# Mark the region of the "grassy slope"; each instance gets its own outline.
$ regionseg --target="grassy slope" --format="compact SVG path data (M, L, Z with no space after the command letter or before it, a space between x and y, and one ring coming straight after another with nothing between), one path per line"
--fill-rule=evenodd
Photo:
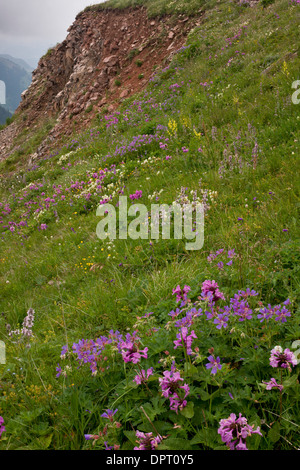
M178 1L170 2L167 0L108 0L107 2L92 5L87 7L84 11L96 11L106 9L122 9L131 7L142 6L146 7L148 12L148 16L158 16L166 14L185 14L192 15L198 12L199 8L203 7L204 5L206 9L210 8L210 5L214 5L214 2L207 1L203 0L199 1L200 0Z
M24 201L40 202L54 193L53 185L61 185L65 199L36 217L32 205L28 218L28 227L16 228L14 233L7 229L2 233L0 263L1 298L0 337L6 342L8 365L0 366L1 380L4 393L0 399L0 413L7 421L19 417L8 425L7 439L0 444L4 448L47 448L80 448L88 420L78 418L76 404L80 392L55 380L55 369L62 345L84 338L97 338L111 328L126 332L136 322L136 317L152 310L164 322L173 305L171 292L179 284L197 285L207 279L215 279L227 296L247 287L254 288L265 302L274 305L290 297L294 316L299 314L297 299L299 284L296 249L299 239L296 211L299 205L298 171L299 107L291 103L292 83L299 78L297 23L298 6L287 5L287 1L279 0L267 8L240 6L228 1L220 2L208 12L202 25L191 33L187 48L176 55L171 66L157 75L145 93L136 98L140 106L131 98L120 108L119 122L107 128L105 117L101 115L92 132L77 138L78 150L70 155L70 148L59 149L58 154L40 162L28 172L20 166L14 177L4 178L11 164L2 164L1 200L9 203L11 211L5 220L19 223L21 214L25 212ZM163 189L159 202L170 204L184 186L190 191L198 189L202 177L202 188L218 192L205 220L205 245L199 252L186 252L183 242L161 241L150 246L149 241L115 241L112 246L97 239L95 231L98 220L95 214L99 194L87 200L79 196L83 190L65 191L72 181L89 181L88 174L115 164L123 171L108 174L104 184L115 183L115 188L105 188L106 195L125 186L125 196L143 189L142 203L149 204L148 196ZM34 337L30 350L12 343L7 337L5 326L8 322L14 329L21 325L29 306L35 309ZM222 248L235 249L239 256L233 267L222 272L207 263L208 254ZM119 156L114 155L116 146L124 141L130 142L136 135L160 133L156 142ZM219 175L224 149L238 157L236 165L224 170L223 179ZM296 321L284 335L291 340L300 339ZM93 387L89 373L78 379L78 385ZM29 183L43 184L42 188L30 189L25 199L19 200ZM84 391L84 400L92 407L93 396ZM36 422L33 415L37 405L42 410ZM158 144L166 139L168 148L162 150ZM257 157L252 157L256 141L258 145ZM177 126L177 132L170 130L173 120ZM43 223L47 224L47 230L38 230ZM155 131L158 125L165 126L165 130ZM57 164L64 153L67 160ZM152 158L144 165L140 161Z

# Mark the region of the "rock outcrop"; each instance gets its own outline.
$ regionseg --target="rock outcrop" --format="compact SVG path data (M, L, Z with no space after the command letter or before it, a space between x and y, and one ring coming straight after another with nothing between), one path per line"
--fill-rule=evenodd
M16 112L16 120L12 129L6 128L0 132L0 158L5 158L14 151L16 138L26 129L26 135L30 137L31 131L42 124L52 119L52 129L37 150L37 155L42 156L58 143L62 137L66 138L76 131L85 129L98 112L105 108L109 112L113 111L121 101L142 89L150 78L156 67L164 63L184 44L189 31L200 23L201 15L189 18L183 15L175 17L148 18L146 9L142 7L123 10L112 10L88 11L80 13L70 28L66 39L48 52L40 60L37 68L33 73L32 83L22 95L22 101Z

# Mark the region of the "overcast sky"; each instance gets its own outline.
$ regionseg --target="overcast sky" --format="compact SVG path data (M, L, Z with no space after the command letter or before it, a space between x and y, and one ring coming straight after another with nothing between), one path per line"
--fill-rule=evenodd
M0 0L0 54L9 54L17 58L21 58L27 61L32 65L37 65L31 62L37 61L51 47L64 40L67 34L68 27L73 23L77 14L87 6L96 3L102 3L103 0Z

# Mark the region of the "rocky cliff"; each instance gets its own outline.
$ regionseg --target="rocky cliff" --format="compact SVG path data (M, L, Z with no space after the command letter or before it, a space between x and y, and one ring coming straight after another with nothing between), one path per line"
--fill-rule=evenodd
M156 18L149 18L144 7L121 10L86 11L79 14L71 27L65 40L49 51L40 60L37 68L33 73L32 83L22 95L22 102L17 110L14 123L0 132L0 158L4 158L23 145L22 134L26 140L42 123L51 122L51 130L36 150L35 158L42 156L62 140L87 127L101 110L105 109L108 113L116 109L121 101L142 89L147 83L157 66L164 65L179 48L183 46L190 30L200 23L201 11L197 17L189 17L181 15L175 17L167 16Z

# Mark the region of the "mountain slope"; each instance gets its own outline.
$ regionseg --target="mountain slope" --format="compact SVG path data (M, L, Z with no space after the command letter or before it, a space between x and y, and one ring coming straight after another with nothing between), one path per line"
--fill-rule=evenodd
M36 123L41 126L51 120L52 129L47 138L38 149L38 156L42 156L53 147L52 143L64 136L70 139L73 132L87 127L102 109L114 110L123 99L144 88L156 68L163 63L182 46L188 33L200 20L200 13L191 19L184 16L177 17L171 16L149 19L145 8L130 8L124 12L116 10L111 11L83 12L77 16L76 20L70 28L66 40L49 51L40 59L38 67L33 73L33 80L29 88L22 95L22 101L16 113L16 136L18 148L21 143L17 138L30 123L29 134ZM11 153L15 150L4 132L0 138L1 155ZM29 137L27 132L25 139Z

